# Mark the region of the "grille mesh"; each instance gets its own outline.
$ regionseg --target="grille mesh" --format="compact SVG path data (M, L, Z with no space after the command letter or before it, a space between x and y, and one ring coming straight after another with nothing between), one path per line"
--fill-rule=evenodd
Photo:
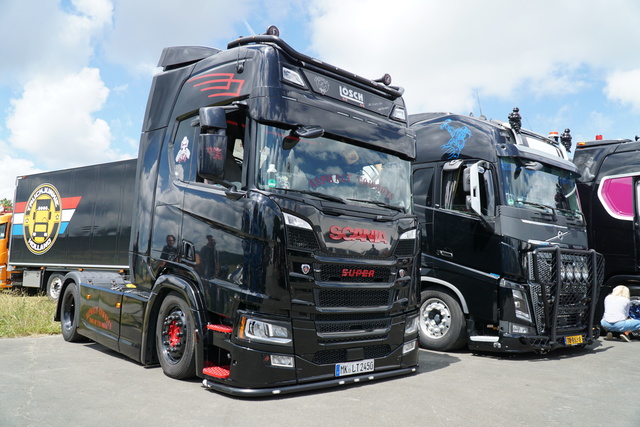
M331 364L347 362L347 349L337 349L333 350L324 350L315 353L312 362L316 364ZM388 355L391 351L390 345L378 345L376 346L372 346L364 347L364 359L370 359L384 357Z
M413 256L415 247L415 239L404 239L399 241L398 245L397 245L394 253L396 256L405 257Z
M288 227L288 245L293 248L312 251L316 250L319 248L317 240L313 231L304 229L300 229L292 227Z
M331 264L321 264L315 266L316 270L320 272L316 275L318 280L326 282L338 282L361 283L385 283L391 281L391 274L392 270L388 267L369 267L365 265L353 265Z
M538 333L550 333L552 326L550 319L556 319L556 332L559 333L587 328L588 324L591 304L593 300L595 287L603 281L603 258L599 255L593 257L594 251L573 251L555 248L537 250L528 254L529 278L532 282L531 287L532 297L538 329ZM547 312L551 318L547 320Z
M392 299L394 290L384 289L322 289L316 291L316 303L318 307L373 307L388 306Z

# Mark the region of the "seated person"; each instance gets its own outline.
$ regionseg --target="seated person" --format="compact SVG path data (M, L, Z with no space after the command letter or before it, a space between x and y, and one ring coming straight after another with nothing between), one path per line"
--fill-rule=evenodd
M629 342L628 332L640 331L640 320L631 318L629 312L631 306L630 293L629 288L623 285L619 285L614 288L610 294L605 297L604 304L604 314L600 324L607 332L606 340L612 340L614 332L620 333L620 339L625 342Z

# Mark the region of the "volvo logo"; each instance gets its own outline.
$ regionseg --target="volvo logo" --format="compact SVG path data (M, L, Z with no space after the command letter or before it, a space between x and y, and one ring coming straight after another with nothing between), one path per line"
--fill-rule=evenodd
M562 240L565 235L569 234L569 232L566 232L558 231L557 236L555 236L546 240L548 242L556 239L561 240Z

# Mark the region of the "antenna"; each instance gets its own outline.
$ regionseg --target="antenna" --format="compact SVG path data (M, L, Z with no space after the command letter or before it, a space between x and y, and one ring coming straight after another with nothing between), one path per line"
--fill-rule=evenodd
M480 117L482 117L484 116L482 110L479 95L478 91L476 89L476 96L480 113Z

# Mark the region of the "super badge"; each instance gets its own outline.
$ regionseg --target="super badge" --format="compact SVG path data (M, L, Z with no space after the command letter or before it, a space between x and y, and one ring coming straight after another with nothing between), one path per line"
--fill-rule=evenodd
M48 251L55 241L59 233L62 220L62 205L60 196L56 188L50 184L42 184L35 189L29 198L25 207L23 223L23 236L28 249L35 254L42 254Z

